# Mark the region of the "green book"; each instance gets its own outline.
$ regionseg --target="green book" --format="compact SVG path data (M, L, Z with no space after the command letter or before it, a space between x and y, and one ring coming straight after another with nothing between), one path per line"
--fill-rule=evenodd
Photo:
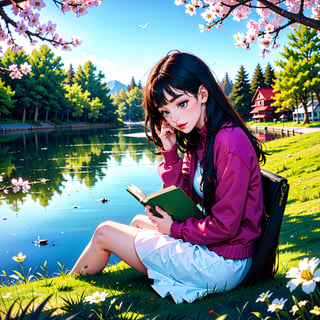
M168 213L175 220L182 222L188 218L193 217L197 219L201 219L205 217L201 210L190 198L180 187L172 186L159 190L153 193L148 196L139 188L131 184L127 187L127 191L136 198L139 202L145 206L150 204L151 208L151 212L160 218L160 215L155 211L155 206L158 206Z

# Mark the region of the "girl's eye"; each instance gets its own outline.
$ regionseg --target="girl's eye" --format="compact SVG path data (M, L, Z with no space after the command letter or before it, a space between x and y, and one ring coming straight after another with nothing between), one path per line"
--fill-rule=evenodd
M164 116L168 116L169 115L169 111L161 111L161 114Z
M178 104L179 109L180 108L183 108L187 106L187 102L185 101Z

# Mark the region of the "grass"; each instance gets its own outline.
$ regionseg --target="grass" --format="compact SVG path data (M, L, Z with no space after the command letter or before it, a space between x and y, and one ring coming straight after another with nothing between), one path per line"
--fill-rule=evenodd
M218 315L228 314L227 319L238 319L243 307L245 311L240 319L257 319L249 312L258 311L270 316L265 306L254 302L260 293L270 290L274 292L273 298L287 297L292 306L291 294L286 287L288 279L285 278L286 271L293 266L298 266L298 261L305 257L320 257L320 166L319 162L320 148L320 132L284 138L266 143L267 150L272 152L264 168L268 170L288 178L290 190L280 237L279 254L279 271L274 281L269 281L250 287L241 287L229 292L211 295L202 298L191 304L181 304L175 305L170 298L163 299L158 296L152 290L150 281L122 262L107 269L102 274L90 276L80 276L74 277L68 276L61 266L58 277L49 277L45 272L45 264L42 269L42 279L24 284L0 287L0 319L5 319L5 315L14 301L16 301L12 313L21 313L30 301L35 299L29 308L30 312L36 309L45 298L51 296L42 312L42 316L51 314L66 319L70 316L77 314L76 319L97 319L98 306L88 304L84 298L97 291L106 291L109 295L101 307L104 314L108 311L110 318L139 319L216 319ZM302 290L298 291L299 298L304 298Z

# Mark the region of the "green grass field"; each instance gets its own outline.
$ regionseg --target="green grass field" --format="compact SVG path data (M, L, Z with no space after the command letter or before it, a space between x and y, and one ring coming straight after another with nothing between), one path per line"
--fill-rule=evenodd
M264 316L270 315L264 305L255 303L256 299L260 293L270 290L274 292L273 297L288 297L288 306L292 305L291 294L286 286L288 280L285 276L286 272L290 267L297 266L300 259L305 258L320 257L320 165L319 161L320 151L320 132L279 139L266 143L267 150L272 152L264 168L268 170L288 178L290 188L288 200L280 236L279 255L279 269L275 281L271 280L251 287L239 288L227 293L210 295L200 299L191 304L183 304L175 305L170 298L162 299L155 294L150 286L150 281L123 263L111 267L102 274L90 276L71 277L63 270L58 271L59 277L49 277L42 275L42 280L14 286L0 286L0 301L1 319L5 319L5 315L14 301L16 300L15 306L12 312L21 312L21 308L25 308L28 302L35 298L34 309L48 296L52 295L45 307L48 312L54 310L56 315L60 318L66 318L77 313L76 319L99 319L92 309L99 314L99 308L95 305L90 305L84 301L85 297L97 291L105 291L109 294L101 308L104 315L108 311L108 315L100 319L136 319L140 318L151 319L216 319L218 315L228 314L227 319L239 319L239 313L246 305L241 319L257 319L249 312L256 311L264 312ZM304 298L302 291L297 289L298 298ZM16 270L21 271L18 262ZM47 314L43 310L42 317Z

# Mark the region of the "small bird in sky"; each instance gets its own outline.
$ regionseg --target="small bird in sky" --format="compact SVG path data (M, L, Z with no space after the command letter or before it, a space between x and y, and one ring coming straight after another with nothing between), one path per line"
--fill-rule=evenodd
M148 23L147 23L143 25L140 24L137 26L143 29L147 29L145 28L150 24Z

